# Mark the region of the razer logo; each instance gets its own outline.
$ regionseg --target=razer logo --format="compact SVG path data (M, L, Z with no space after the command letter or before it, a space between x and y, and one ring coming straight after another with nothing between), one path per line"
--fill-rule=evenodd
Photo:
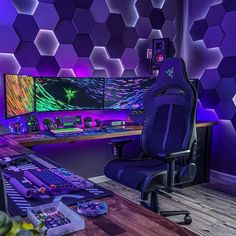
M167 70L166 73L169 77L173 78L174 71L174 67L172 67L172 68Z

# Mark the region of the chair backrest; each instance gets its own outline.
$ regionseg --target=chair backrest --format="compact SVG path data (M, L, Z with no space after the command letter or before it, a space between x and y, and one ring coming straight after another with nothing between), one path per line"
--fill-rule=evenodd
M192 144L196 139L196 132L195 121L196 113L197 93L190 81L187 74L184 61L180 58L168 58L163 61L159 73L157 81L147 93L145 94L143 103L146 116L146 118L142 133L141 141L144 152L151 156L155 156L159 153L166 152L175 152L186 149L191 149Z

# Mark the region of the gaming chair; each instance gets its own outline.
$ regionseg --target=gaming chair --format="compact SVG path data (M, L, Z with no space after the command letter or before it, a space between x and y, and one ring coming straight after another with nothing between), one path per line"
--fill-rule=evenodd
M126 159L122 158L122 150L125 144L131 142L131 139L117 139L112 141L113 149L117 158L109 162L105 167L104 172L107 177L141 192L141 204L147 208L164 216L185 215L184 220L184 224L190 224L192 221L189 211L176 211L160 212L158 198L158 193L171 197L167 192L172 192L174 186L180 185L194 181L197 169L195 164L196 156L197 141L195 121L196 113L197 94L195 89L189 80L186 70L184 61L180 58L167 58L161 65L157 81L149 91L145 95L143 103L146 117L141 136L141 143L144 154L142 157L134 159ZM145 203L148 199L149 194L151 194L150 203Z

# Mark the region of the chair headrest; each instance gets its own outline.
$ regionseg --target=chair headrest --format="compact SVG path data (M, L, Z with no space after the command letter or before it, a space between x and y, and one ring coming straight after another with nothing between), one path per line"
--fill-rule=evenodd
M163 84L170 85L168 84L183 85L187 83L185 82L189 83L189 81L186 70L184 61L180 58L178 57L174 57L176 58L169 58L165 59L161 65L158 77L159 83L160 84L165 83Z

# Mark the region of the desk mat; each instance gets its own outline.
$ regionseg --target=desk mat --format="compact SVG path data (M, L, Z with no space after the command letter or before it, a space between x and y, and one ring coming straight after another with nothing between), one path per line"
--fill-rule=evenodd
M39 194L38 199L29 199L25 198L15 190L11 184L7 180L6 176L17 179L21 184L27 188L37 189L37 187L27 180L24 176L24 171L32 169L43 168L61 168L63 167L37 154L27 154L23 155L17 155L20 156L26 156L32 163L22 164L16 167L14 166L9 166L7 169L3 170L3 174L5 177L4 181L5 183L5 189L7 194L8 202L8 210L13 216L18 215L23 216L23 217L27 215L27 208L40 205L49 203L60 200L69 206L77 203L78 202L107 197L112 196L113 192L102 187L96 184L91 188L83 190L80 190L76 193L71 194L67 194L60 196L51 196L44 194ZM1 158L0 160L9 161L13 158L16 158L17 156L12 156Z

